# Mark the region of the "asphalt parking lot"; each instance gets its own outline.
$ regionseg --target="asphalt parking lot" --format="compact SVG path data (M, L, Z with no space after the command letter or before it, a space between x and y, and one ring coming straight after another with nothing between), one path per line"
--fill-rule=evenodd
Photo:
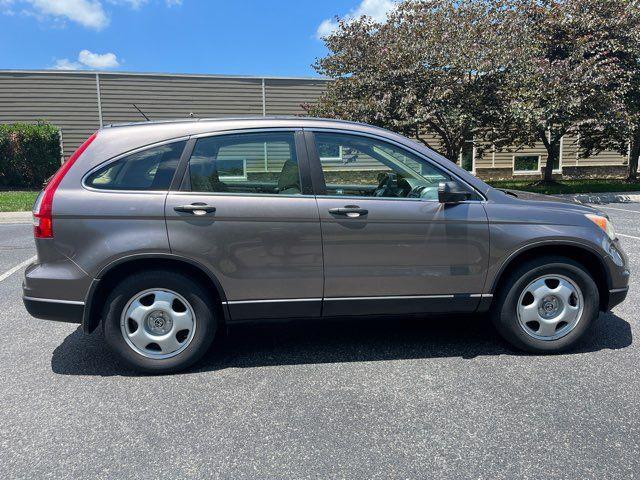
M157 377L136 376L114 361L98 333L86 337L76 325L31 319L21 303L22 267L9 276L3 275L35 254L30 225L0 225L0 474L1 478L85 477L106 478L478 478L504 479L523 478L635 478L640 476L640 379L639 276L634 274L629 298L610 314L602 315L586 341L575 352L554 356L521 355L507 348L487 322L477 318L410 319L390 322L378 320L237 327L195 369L180 375ZM609 204L601 207L610 215L628 253L634 273L640 270L640 204Z

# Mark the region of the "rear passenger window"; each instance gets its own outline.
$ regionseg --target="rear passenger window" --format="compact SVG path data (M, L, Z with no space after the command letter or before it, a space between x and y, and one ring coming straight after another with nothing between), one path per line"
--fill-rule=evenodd
M168 190L186 142L182 141L151 148L129 155L109 164L90 175L86 181L86 185L93 188L109 190Z
M197 141L189 163L189 178L191 190L195 192L230 193L252 193L298 195L302 193L297 157L295 150L294 134L290 132L269 132L265 133L224 135L202 138Z

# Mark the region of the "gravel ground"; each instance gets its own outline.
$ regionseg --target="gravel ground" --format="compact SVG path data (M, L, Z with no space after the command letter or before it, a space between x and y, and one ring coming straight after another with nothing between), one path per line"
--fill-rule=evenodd
M0 444L0 475L4 478L84 477L107 478L464 478L571 478L582 479L629 478L640 477L640 421L638 417L640 348L638 343L640 300L637 275L633 277L630 297L612 313L602 315L585 342L575 352L554 356L519 355L508 348L484 319L460 317L385 321L372 320L235 327L196 369L176 376L139 377L118 364L104 347L100 333L86 336L74 325L31 319L20 301L21 270L0 282ZM611 216L629 255L634 273L640 268L640 204L599 206ZM0 225L0 274L35 254L29 225Z

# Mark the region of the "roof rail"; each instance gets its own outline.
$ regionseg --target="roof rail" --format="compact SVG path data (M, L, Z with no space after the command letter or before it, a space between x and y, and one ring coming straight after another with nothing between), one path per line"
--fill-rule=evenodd
M138 126L164 124L177 123L219 122L226 121L235 121L250 120L254 121L283 120L304 120L334 122L349 124L367 125L363 122L359 122L346 120L327 118L299 116L293 115L276 115L272 116L251 116L229 117L190 118L166 119L145 121L127 122L108 124L102 128L111 128L131 126Z

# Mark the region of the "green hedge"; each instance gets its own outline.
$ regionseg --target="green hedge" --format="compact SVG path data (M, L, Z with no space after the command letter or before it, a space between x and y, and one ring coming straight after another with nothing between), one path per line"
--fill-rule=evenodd
M60 134L58 128L47 123L42 122L35 124L18 123L0 125L0 187L5 189L28 188L40 189L44 181L57 171L60 165L61 154L60 143Z

